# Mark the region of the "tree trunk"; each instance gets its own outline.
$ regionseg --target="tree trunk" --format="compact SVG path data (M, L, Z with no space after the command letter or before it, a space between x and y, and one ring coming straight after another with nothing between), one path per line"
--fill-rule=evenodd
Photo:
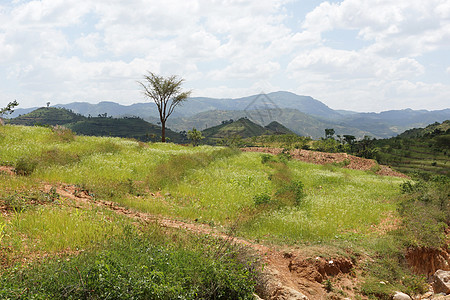
M162 129L161 130L161 142L163 142L164 144L165 140L165 122L161 122Z

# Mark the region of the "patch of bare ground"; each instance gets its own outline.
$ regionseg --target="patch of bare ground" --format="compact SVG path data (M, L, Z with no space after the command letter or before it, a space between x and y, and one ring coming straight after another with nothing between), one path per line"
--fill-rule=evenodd
M307 150L299 149L294 149L289 151L290 155L295 159L310 163L318 164L322 165L336 163L345 163L344 168L359 170L375 170L378 175L408 178L405 174L400 173L393 170L387 166L381 165L378 166L375 160L362 158L344 153L330 153ZM247 152L255 152L268 153L276 155L282 152L282 148L251 147L250 147L245 148L241 148L242 151Z
M0 166L0 174L2 174L2 173L7 175L11 175L11 176L15 175L14 169L16 168L9 166Z

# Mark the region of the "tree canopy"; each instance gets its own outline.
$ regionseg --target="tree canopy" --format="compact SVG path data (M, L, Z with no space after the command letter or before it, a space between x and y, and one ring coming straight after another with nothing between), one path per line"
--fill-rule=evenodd
M165 143L165 125L168 118L173 112L176 106L180 105L184 101L190 96L191 91L182 91L181 85L185 80L175 75L173 75L166 77L157 75L149 71L148 74L144 76L144 82L138 82L143 88L143 92L145 96L154 101L158 108L161 125L161 141Z

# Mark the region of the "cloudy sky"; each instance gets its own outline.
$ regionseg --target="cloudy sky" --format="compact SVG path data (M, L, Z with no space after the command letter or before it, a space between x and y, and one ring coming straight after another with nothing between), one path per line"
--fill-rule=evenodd
M146 101L137 83L148 70L163 75L177 74L185 79L184 88L193 90L193 96L232 98L283 90L314 97L332 108L360 111L379 111L406 108L436 110L450 107L450 0L345 0L339 1L299 0L46 0L40 1L0 0L0 108L16 98L22 107L43 106L48 101L53 104L80 101L95 103L107 101L129 104Z

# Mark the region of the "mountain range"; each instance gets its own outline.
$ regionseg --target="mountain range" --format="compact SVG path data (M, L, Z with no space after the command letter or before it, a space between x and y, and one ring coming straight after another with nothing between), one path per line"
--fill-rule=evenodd
M361 138L365 135L377 138L388 138L415 127L423 127L431 123L444 121L450 118L450 109L430 111L405 109L401 110L392 110L379 113L362 113L340 110L333 110L323 103L309 96L302 96L288 92L280 91L267 94L262 94L233 99L228 98L223 99L200 97L191 97L181 106L177 108L167 122L167 127L175 131L186 131L195 127L200 130L219 125L225 120L232 119L236 120L245 117L260 125L265 126L273 121L279 122L297 134L316 138L324 136L324 128L334 128L336 133L341 135L348 134ZM74 102L67 104L58 104L53 107L62 107L85 116L95 117L106 114L113 117L127 117L136 116L156 125L159 121L157 107L153 102L139 103L126 106L113 102L101 102L97 104L92 104L84 102ZM17 109L10 117L14 117L32 111L37 108Z

